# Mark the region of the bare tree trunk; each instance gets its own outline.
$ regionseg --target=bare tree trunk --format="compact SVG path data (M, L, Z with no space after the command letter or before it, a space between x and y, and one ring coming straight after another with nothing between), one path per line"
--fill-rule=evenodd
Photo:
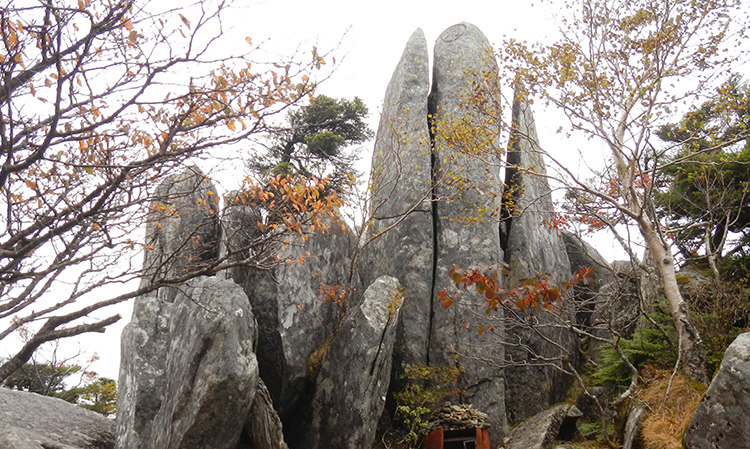
M661 282L677 332L679 341L680 355L685 376L699 382L703 385L708 385L708 379L706 365L706 356L703 342L697 329L692 322L687 304L681 295L677 281L673 258L657 234L652 224L645 219L638 221L640 230L647 243L650 254L658 270Z

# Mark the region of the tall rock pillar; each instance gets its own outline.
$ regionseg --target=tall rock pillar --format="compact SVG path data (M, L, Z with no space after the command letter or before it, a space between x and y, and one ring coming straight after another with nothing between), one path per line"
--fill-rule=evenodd
M547 276L554 285L558 285L571 275L571 269L565 245L560 233L551 226L554 212L550 186L546 177L546 170L538 140L534 119L528 102L520 86L516 86L513 107L513 120L507 159L506 184L510 190L512 209L506 209L506 217L501 226L509 275L506 280L508 288L520 287L524 280L542 275ZM564 326L549 326L557 317L552 313L538 311L536 317L541 325L534 331L521 326L507 332L506 338L511 344L506 355L510 366L505 369L506 383L506 406L510 421L515 423L540 412L562 399L570 383L569 379L541 358L560 357L559 349L544 341L535 331L541 330L546 337L566 348L573 359L576 355L574 334ZM566 309L558 313L575 313Z
M482 296L461 291L463 300L444 311L436 294L443 290L456 291L449 274L452 267L490 266L504 260L499 238L498 218L502 194L498 138L499 130L493 108L499 104L498 69L492 48L480 30L471 24L463 23L450 27L440 35L435 44L432 92L429 106L432 122L434 152L433 177L436 252L430 339L428 361L433 366L460 364L466 371L459 379L459 388L466 394L464 399L489 415L493 445L497 443L507 427L504 400L503 369L484 360L501 362L505 356L503 346L495 339L477 332L476 323L484 317L485 303ZM465 323L475 324L467 330ZM499 326L494 332L501 333Z
M369 285L381 276L386 275L398 278L404 290L404 302L400 315L394 352L394 379L398 379L406 364L427 363L433 271L433 234L431 176L431 146L429 134L427 102L429 89L429 70L427 44L423 33L419 28L411 35L386 91L383 110L376 139L371 172L373 187L371 213L374 221L367 237L373 240L364 248L364 268L360 270L364 285Z

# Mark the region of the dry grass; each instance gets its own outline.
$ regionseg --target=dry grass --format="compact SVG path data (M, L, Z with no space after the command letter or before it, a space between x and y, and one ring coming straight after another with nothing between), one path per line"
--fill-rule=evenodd
M666 402L665 398L671 373L667 371L655 371L653 375L653 379L639 391L637 398L650 408L641 425L641 435L644 449L681 449L683 433L700 401L705 389L697 383L688 380L679 374L674 377Z

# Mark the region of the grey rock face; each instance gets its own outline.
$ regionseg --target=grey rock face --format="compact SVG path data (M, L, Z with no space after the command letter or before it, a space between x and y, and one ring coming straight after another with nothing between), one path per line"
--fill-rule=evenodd
M262 380L259 380L254 399L253 404L245 430L249 429L250 437L253 443L253 449L289 449L284 439L282 424L275 409L274 408L270 394Z
M573 274L584 268L591 268L595 270L593 274L593 285L579 285L574 288L574 296L576 308L576 321L578 325L588 329L593 325L592 316L598 304L603 301L602 288L615 280L613 270L600 254L590 245L572 233L561 230L560 234L564 243L570 263L570 269Z
M423 32L418 29L411 35L386 91L383 111L376 139L371 174L373 180L372 213L374 220L368 237L374 239L364 250L361 274L364 285L369 285L382 275L397 277L405 291L404 305L401 312L396 346L394 350L395 376L402 372L406 364L426 363L430 323L429 311L431 302L433 269L433 231L431 185L431 144L429 134L427 102L429 87L429 70L427 45Z
M506 439L503 447L506 449L544 449L548 448L558 435L561 426L571 406L567 405L561 405L540 413L526 420L517 426L511 431Z
M305 448L370 448L374 440L377 423L385 405L390 376L392 353L401 301L398 279L384 276L378 279L366 290L363 303L345 320L340 330L329 344L325 358L316 379L316 389L312 410L312 419Z
M155 194L156 200L149 213L146 235L146 250L144 260L144 274L141 281L142 286L151 284L154 279L165 277L176 277L187 272L199 269L218 255L219 243L218 199L214 185L197 167L190 167L180 174L171 176L162 182L157 188Z
M151 294L135 298L131 322L123 329L121 337L121 359L118 385L117 420L118 448L138 448L151 438L154 418L159 411L167 392L166 359L170 342L169 332L171 309L171 301L174 296L168 289L162 288Z
M115 440L115 427L113 422L96 413L59 399L26 392L16 391L0 387L0 446L4 449L41 449L50 448L73 449L107 449L114 448Z
M125 411L122 415L118 412L118 448L223 448L230 449L236 447L252 403L258 380L258 368L253 349L256 331L252 311L246 296L236 284L213 277L199 277L181 286L172 304L161 303L160 308L148 310L142 308L128 326L130 330L123 336L123 357L119 383L126 393L118 398L118 409ZM153 322L160 322L160 329L168 329L166 351L142 353L141 347L152 349L148 344ZM140 396L146 393L153 393L156 384L164 389L157 402L150 403ZM158 373L138 371L157 358L164 360ZM158 302L158 298L150 298L152 304Z
M750 420L750 350L750 333L743 333L737 337L725 352L721 367L709 386L702 401L696 410L684 435L683 444L686 449L710 449L750 447L750 428L747 424Z
M503 360L504 347L473 329L466 330L463 324L470 322L475 324L484 311L484 299L478 295L462 292L462 301L446 310L441 308L437 293L444 290L456 292L448 272L455 265L465 267L494 265L504 260L500 245L497 215L502 195L502 183L499 178L497 134L486 122L484 108L497 102L497 66L491 46L480 30L470 24L462 23L445 30L435 43L432 93L430 97L430 112L433 118L434 136L435 179L434 192L439 201L435 203L436 231L436 261L428 363L434 366L455 365L454 354L460 355L458 361L466 370L459 380L459 386L466 394L465 400L489 416L491 441L497 442L506 427L502 370L478 359Z
M349 249L351 245L349 232L341 229L340 223L332 223L327 233L313 232L305 239L290 235L286 247L279 248L276 254L283 263L266 272L249 267L237 267L229 270L228 276L241 286L250 299L258 324L259 337L256 352L262 377L285 426L285 431L295 432L300 420L294 414L306 407L298 402L304 399L308 401L314 380L307 378L307 358L330 337L345 305L319 299L325 296L320 288L343 288L350 274ZM300 263L300 256L305 263Z
M523 280L544 275L557 286L571 275L571 267L563 240L558 232L546 223L551 223L553 218L553 207L550 188L546 177L546 170L538 140L533 115L523 92L516 87L513 108L513 126L510 138L506 183L513 198L513 210L506 208L504 221L501 227L505 250L505 259L509 266L508 287L513 288L522 285ZM535 365L535 357L527 350L518 348L514 350L507 349L506 359L516 365L506 368L506 406L511 422L517 422L527 417L540 412L561 399L571 383L560 372L551 367L533 366L519 366L524 364ZM559 356L559 350L545 341L535 333L522 327L506 336L509 341L518 342L528 347L535 354L545 358ZM577 354L575 337L570 330L548 327L542 330L547 337L563 345L572 358ZM553 313L538 311L535 318L543 325L558 319ZM575 314L571 307L560 313ZM576 318L562 317L566 320Z

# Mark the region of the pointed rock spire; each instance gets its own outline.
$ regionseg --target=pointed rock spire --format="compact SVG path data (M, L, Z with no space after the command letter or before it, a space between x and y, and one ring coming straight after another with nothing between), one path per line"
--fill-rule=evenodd
M523 280L536 277L541 273L549 276L551 282L558 285L572 274L564 242L559 231L552 227L554 213L552 197L533 116L525 93L519 83L515 85L512 128L507 158L506 183L512 196L512 208L506 206L506 219L501 227L504 231L505 248L509 274L506 280L508 288L520 286ZM510 420L515 423L542 411L562 398L571 380L553 368L542 366L511 366L505 369L506 381L506 405ZM519 340L537 354L543 357L550 357L560 353L535 333L518 330L509 334L507 338ZM575 355L575 336L570 332L555 331L555 335L547 336L569 349L570 354ZM506 356L516 361L535 363L527 350L521 349L513 351L509 349ZM553 318L540 312L539 320L544 323ZM551 334L553 330L548 328L547 332Z
M397 277L405 291L404 305L401 314L394 351L394 379L398 382L406 364L426 363L429 333L433 270L433 234L431 184L431 144L429 135L427 103L429 88L429 70L427 45L423 32L418 28L411 36L386 91L383 110L375 144L371 175L373 180L372 209L373 222L368 237L375 239L366 247L360 272L364 285L369 285L379 277L385 275Z

